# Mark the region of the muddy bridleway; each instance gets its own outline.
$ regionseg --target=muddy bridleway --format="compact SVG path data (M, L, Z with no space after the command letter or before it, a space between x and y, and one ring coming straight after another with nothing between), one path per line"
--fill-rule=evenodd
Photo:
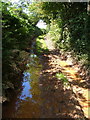
M46 37L45 41L49 50L48 52L44 53L38 58L35 54L31 54L29 59L30 59L27 65L28 69L24 71L23 76L23 80L20 89L15 93L13 98L11 102L7 104L3 107L3 118L82 118L80 119L85 118L86 120L85 115L86 117L84 110L82 106L82 104L80 104L80 100L78 100L78 94L75 93L79 93L78 90L80 91L80 88L76 86L78 88L75 90L73 89L75 86L73 87L72 81L75 79L76 80L80 80L80 78L75 76L78 69L78 67L74 65L74 69L72 68L73 64L70 60L66 59L68 60L63 59L64 56L62 56L59 50L55 49L55 48L52 42L47 38ZM61 80L55 77L57 73L63 73L67 77L69 82L68 85L69 86L65 86Z
M82 110L82 108L77 99L77 97L75 93L73 91L71 85L70 85L66 87L63 84L61 80L57 79L55 75L57 74L55 73L62 73L63 68L62 68L60 64L59 65L57 60L60 59L60 54L58 50L52 50L47 53L49 54L44 54L42 57L41 61L43 66L43 69L41 73L40 81L41 95L44 101L43 102L42 107L42 111L43 117L52 118L84 118L84 114Z

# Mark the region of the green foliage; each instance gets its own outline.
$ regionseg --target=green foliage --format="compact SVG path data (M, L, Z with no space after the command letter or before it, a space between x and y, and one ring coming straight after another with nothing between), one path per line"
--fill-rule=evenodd
M46 29L50 29L48 31L48 35L49 35L51 40L54 42L55 42L56 46L56 48L57 46L58 48L57 43L60 37L61 28L59 28L59 24L58 26L57 21L53 20L52 20L50 24L50 27ZM48 27L48 26L47 25L47 27Z
M38 36L40 35L48 32L50 36L51 40L52 40L56 43L56 47L61 49L62 50L71 51L80 59L78 60L83 60L84 62L89 63L90 59L90 13L87 14L87 3L84 2L80 3L76 3L50 2L39 2L33 3L29 5L27 1L26 3L25 0L22 0L20 4L14 5L13 5L9 2L2 2L2 26L3 32L2 41L2 46L3 54L2 52L3 58L3 83L8 83L7 81L14 83L14 79L16 75L18 76L21 70L22 72L23 70L22 64L26 64L25 61L26 61L24 57L28 58L26 57L29 55L25 53L24 50L32 44L34 38L38 37L36 41L36 49L37 49L36 53L40 55L41 54L48 51L44 40L44 36ZM45 32L45 30L41 30L36 27L37 22L41 19L47 23L47 28ZM69 80L63 75L58 73L55 77L59 78L65 83ZM26 15L25 11L26 9L27 13Z
M69 84L68 80L64 74L60 73L56 73L56 78L62 81L62 82L64 86L69 86Z
M49 32L50 38L55 41L56 41L56 47L57 47L65 51L72 51L75 55L76 56L81 59L84 57L82 56L87 56L88 61L90 61L90 31L89 33L90 25L90 15L88 14L87 13L87 3L68 3L50 2L44 2L46 3L42 3L42 8L41 6L44 15L44 19L48 16L47 18L50 23L49 24L50 26L48 30Z
M44 52L48 52L48 49L45 42L44 37L46 36L42 35L44 36L39 36L36 40L36 51L37 49L36 53L40 55L40 54Z
M27 54L24 50L29 47L30 47L33 41L33 39L37 37L41 34L42 34L42 31L34 25L32 23L30 20L29 16L24 12L23 13L22 7L18 6L14 6L9 2L2 2L2 30L3 28L2 35L2 46L3 54L2 52L3 70L2 69L3 77L3 84L4 86L9 82L14 84L14 87L18 87L17 86L18 81L16 82L15 83L16 77L16 75L19 80L20 73L25 69L25 65L27 60L28 52ZM4 89L6 89L5 87Z
M68 80L65 75L61 73L58 73L57 72L56 77L64 82L68 82Z
M50 31L49 31L51 38L53 41L57 41L60 37L60 29L57 23L55 22L57 21L52 21L50 24Z

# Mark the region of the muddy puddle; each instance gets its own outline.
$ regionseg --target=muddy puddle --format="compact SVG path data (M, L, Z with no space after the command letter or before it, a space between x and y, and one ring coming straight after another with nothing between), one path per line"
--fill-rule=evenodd
M30 57L30 59L27 65L26 65L28 69L23 72L23 79L20 87L16 93L15 91L15 95L14 93L12 100L9 102L4 104L3 107L3 118L36 118L40 117L40 110L41 98L40 96L41 92L39 86L39 82L40 72L42 68L42 64L41 66L39 58L35 55L35 54L31 54Z
M4 104L3 107L3 118L69 118L85 118L82 108L79 103L74 93L71 88L68 88L68 87L64 89L64 86L61 80L60 80L55 77L56 73L60 72L60 66L56 66L56 64L52 65L50 65L51 61L53 60L54 63L53 57L51 60L51 55L44 55L39 59L35 54L31 54L30 57L30 59L27 65L26 65L28 69L23 72L23 75L21 85L18 90L15 94L13 94L12 100L9 102Z

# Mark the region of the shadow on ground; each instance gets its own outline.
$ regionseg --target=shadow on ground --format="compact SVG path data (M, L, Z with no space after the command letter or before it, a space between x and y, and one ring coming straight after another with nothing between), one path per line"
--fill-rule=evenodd
M82 107L79 103L77 99L77 97L73 91L71 85L69 87L65 88L61 80L57 79L55 75L57 74L55 73L63 73L61 72L65 69L59 65L57 59L61 59L61 55L59 50L52 50L45 53L41 56L41 62L43 66L42 73L41 71L40 83L41 95L42 99L44 100L42 104L41 103L42 118L79 118L83 119L82 118L86 119L86 118L82 109ZM77 83L79 82L72 81L71 84L76 84L79 86L81 85ZM84 96L82 95L80 96L84 98ZM70 66L65 66L68 67L72 67ZM83 84L82 87L84 87Z

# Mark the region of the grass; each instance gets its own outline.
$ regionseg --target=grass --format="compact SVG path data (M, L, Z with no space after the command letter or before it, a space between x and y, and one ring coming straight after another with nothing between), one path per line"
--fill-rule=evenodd
M43 36L39 36L36 40L36 46L37 54L40 54L44 52L48 52L48 49L44 40L44 34Z
M65 86L69 86L69 82L66 76L62 73L56 73L56 78L62 81L63 85Z

